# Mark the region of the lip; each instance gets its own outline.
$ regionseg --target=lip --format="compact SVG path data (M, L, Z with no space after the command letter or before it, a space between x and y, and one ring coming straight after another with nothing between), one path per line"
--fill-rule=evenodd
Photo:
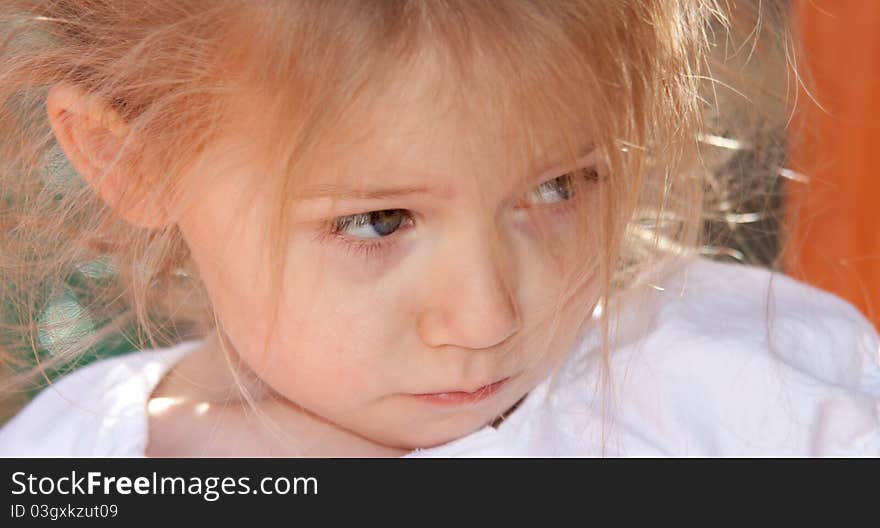
M426 402L443 405L450 405L479 402L487 399L498 392L512 377L507 377L500 380L484 386L477 389L472 392L457 391L417 394L412 394L416 398Z

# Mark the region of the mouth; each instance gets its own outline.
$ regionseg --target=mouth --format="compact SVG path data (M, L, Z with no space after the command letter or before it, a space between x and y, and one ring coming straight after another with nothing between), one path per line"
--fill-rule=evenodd
M471 392L459 391L440 392L434 393L412 394L416 399L430 403L442 405L453 405L458 404L473 403L485 400L497 393L511 378L507 377L479 388Z

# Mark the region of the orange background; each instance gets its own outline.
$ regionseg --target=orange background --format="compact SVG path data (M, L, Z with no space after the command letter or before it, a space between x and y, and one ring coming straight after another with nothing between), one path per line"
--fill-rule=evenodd
M812 77L813 93L824 112L801 90L796 126L792 129L791 165L797 171L809 176L812 180L808 187L794 183L789 184L788 220L791 231L790 249L784 264L788 272L821 288L832 291L856 305L876 326L880 327L880 178L880 58L880 0L802 0L793 3L795 31L799 34L803 48L799 58L806 74ZM794 137L799 127L810 130L808 138Z

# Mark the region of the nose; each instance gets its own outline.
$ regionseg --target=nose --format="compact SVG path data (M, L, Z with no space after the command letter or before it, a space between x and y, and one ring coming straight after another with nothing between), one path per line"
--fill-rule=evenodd
M503 342L519 330L520 319L514 294L510 287L514 272L511 257L500 242L487 240L485 236L470 236L468 241L459 240L454 246L443 250L444 255L436 255L432 262L437 263L429 277L430 284L418 321L418 331L423 342L433 348L446 345L472 349L491 348Z

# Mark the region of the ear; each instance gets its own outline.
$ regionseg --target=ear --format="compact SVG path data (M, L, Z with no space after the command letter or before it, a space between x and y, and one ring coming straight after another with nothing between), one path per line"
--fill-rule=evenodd
M115 109L99 98L74 85L60 82L50 88L47 98L47 111L50 124L58 143L76 170L110 208L121 218L134 225L151 228L163 227L166 223L164 209L160 204L147 203L144 195L138 196L131 191L143 183L144 167L136 167L122 159L124 142L129 132L129 126Z

